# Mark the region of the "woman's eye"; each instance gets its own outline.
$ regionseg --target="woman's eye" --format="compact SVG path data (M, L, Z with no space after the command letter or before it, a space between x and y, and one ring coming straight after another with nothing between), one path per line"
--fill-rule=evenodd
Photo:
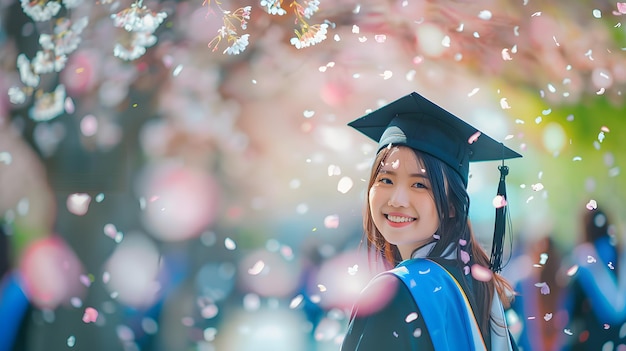
M418 188L422 188L426 189L428 188L426 184L419 182L415 183L414 186Z
M380 178L379 181L380 183L387 184L392 184L392 181L388 178Z

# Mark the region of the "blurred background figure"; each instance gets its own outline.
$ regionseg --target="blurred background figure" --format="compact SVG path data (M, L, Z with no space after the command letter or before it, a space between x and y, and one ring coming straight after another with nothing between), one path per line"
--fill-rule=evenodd
M564 350L622 350L626 345L625 331L626 325L626 267L621 267L626 261L623 257L624 250L618 245L616 234L616 228L604 210L598 207L585 209L581 221L582 240L572 253L573 267L568 270L571 280L569 284L569 291L565 302L565 306L569 314L568 323L564 331Z
M528 242L523 253L515 261L514 267L523 267L524 275L514 285L516 296L511 307L516 314L518 322L517 339L520 350L545 351L557 349L558 342L563 329L564 321L564 312L558 308L562 305L563 296L565 292L563 274L561 267L563 254L551 236L545 236Z

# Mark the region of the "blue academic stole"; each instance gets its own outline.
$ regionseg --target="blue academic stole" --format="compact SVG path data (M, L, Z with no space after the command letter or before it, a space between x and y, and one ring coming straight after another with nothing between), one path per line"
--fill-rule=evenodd
M434 261L426 259L410 259L402 262L390 272L398 276L409 289L423 317L434 347L436 351L455 350L483 351L487 350L475 317L468 299L457 280L445 269Z

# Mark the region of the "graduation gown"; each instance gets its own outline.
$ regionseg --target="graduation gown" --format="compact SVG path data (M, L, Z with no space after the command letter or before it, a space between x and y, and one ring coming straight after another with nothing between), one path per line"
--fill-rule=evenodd
M571 316L566 329L568 333L564 335L563 350L573 351L600 350L626 344L626 335L624 327L626 323L626 252L618 258L616 249L610 244L610 238L600 238L594 244L588 243L579 245L574 251L574 258L579 267L571 281L565 307Z
M394 274L382 274L373 279L363 291L353 309L349 326L341 350L345 351L394 350L435 350L431 334L427 327L425 319L409 288ZM460 288L464 291L473 310L477 306L472 293L477 282L469 276L463 277L461 270L457 266L455 260L439 258L433 260L451 274L459 284ZM491 350L491 335L483 336L486 350ZM422 304L438 303L435 301L421 301ZM460 312L455 322L464 318Z

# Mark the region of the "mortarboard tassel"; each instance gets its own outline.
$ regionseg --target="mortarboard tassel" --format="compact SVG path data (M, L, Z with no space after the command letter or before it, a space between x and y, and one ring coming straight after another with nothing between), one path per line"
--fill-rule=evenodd
M497 196L501 196L501 206L497 206L496 209L494 232L490 262L490 268L495 273L499 273L502 269L502 265L503 245L505 236L507 208L506 197L506 188L505 179L509 172L509 168L503 164L497 168L500 170L500 178L497 192Z

